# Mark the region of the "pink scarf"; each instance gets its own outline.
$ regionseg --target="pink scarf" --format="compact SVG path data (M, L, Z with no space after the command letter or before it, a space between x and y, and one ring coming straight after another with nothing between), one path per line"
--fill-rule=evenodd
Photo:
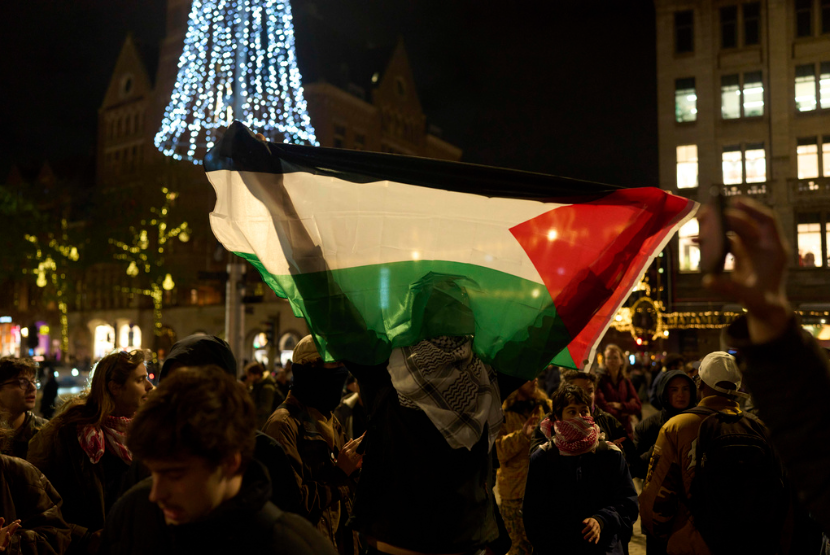
M107 450L121 458L129 466L132 462L132 455L126 446L126 434L132 419L123 417L106 416L101 426L88 425L78 429L78 440L83 450L93 464L97 464Z
M553 441L562 456L574 456L584 454L596 448L599 440L599 429L591 416L586 416L568 420L552 422L547 418L539 425L545 435L550 441L552 434L551 427L555 433Z

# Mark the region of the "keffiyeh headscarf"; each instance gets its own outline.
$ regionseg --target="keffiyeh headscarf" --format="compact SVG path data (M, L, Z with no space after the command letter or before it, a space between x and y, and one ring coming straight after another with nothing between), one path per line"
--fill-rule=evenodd
M126 446L126 434L132 419L124 417L106 416L101 426L88 425L78 428L78 440L83 450L93 464L98 464L107 449L120 458L129 466L132 462L132 454Z
M553 442L562 456L575 456L587 453L596 448L600 438L600 432L591 415L562 421L558 420L552 422L547 418L539 425L546 437Z

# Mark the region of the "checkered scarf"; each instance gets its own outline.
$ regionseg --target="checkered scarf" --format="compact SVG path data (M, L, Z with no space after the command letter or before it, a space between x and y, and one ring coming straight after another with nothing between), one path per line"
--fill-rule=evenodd
M132 455L126 446L126 434L132 419L123 417L106 416L101 426L87 425L78 429L78 440L83 450L93 464L97 464L103 456L106 449L118 456L129 466L132 462Z
M479 440L487 424L489 444L491 449L503 420L500 396L495 374L492 368L481 361L472 351L472 343L469 337L440 336L436 338L422 341L415 346L395 349L390 358L388 369L401 406L406 408L423 411L453 449L464 447L470 450Z
M586 416L568 420L551 422L547 417L539 426L549 441L553 435L553 441L562 456L574 456L583 454L593 450L597 445L600 438L599 428L591 416Z

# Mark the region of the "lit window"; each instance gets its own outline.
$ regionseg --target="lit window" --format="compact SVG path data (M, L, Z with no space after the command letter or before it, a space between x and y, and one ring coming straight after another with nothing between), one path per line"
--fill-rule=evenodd
M683 53L692 52L694 48L693 33L693 10L675 12L675 53Z
M804 213L798 215L797 232L798 254L798 263L800 267L811 267L822 266L822 246L821 229L822 227L820 213Z
M727 185L736 184L740 184L743 182L742 167L742 159L740 147L734 146L732 147L725 147L722 156L723 183Z
M760 2L747 3L743 5L744 31L744 46L756 45L760 43Z
M796 37L804 37L812 35L812 20L813 0L796 0Z
M676 100L676 121L680 122L695 121L697 117L697 99L695 83L695 78L676 79L675 102Z
M762 116L764 112L764 91L761 72L744 73L743 101L744 117Z
M741 114L740 97L741 93L739 79L739 75L729 75L721 77L722 114L723 119L731 119L740 118Z
M678 233L679 243L679 268L681 272L696 272L700 270L700 251L699 246L696 241L699 233L698 221L695 219L691 219L679 229Z
M765 151L762 143L754 145L747 145L745 153L746 179L746 183L758 183L766 181L766 168Z
M737 46L737 32L738 28L737 13L737 6L728 6L720 8L721 38L721 47L725 49L728 48L733 48Z
M817 178L819 175L819 165L817 140L814 136L813 138L804 138L798 139L797 146L797 154L798 176L799 179Z
M821 109L830 108L830 63L826 62L822 62L820 68L819 93Z
M816 109L816 90L815 67L811 64L796 67L795 90L795 96L796 106L799 111L811 111Z
M676 150L677 154L677 188L693 188L698 186L698 154L696 145L686 145L682 146L678 146Z
M824 136L822 139L822 157L823 177L830 177L830 136Z

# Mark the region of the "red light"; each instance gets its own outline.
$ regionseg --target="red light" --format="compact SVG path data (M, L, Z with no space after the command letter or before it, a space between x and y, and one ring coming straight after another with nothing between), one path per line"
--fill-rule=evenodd
M641 338L637 337L639 338L636 338L636 343L638 346L642 345L643 342Z
M155 379L155 375L152 373L151 372L148 376L148 377L150 380L154 380Z

